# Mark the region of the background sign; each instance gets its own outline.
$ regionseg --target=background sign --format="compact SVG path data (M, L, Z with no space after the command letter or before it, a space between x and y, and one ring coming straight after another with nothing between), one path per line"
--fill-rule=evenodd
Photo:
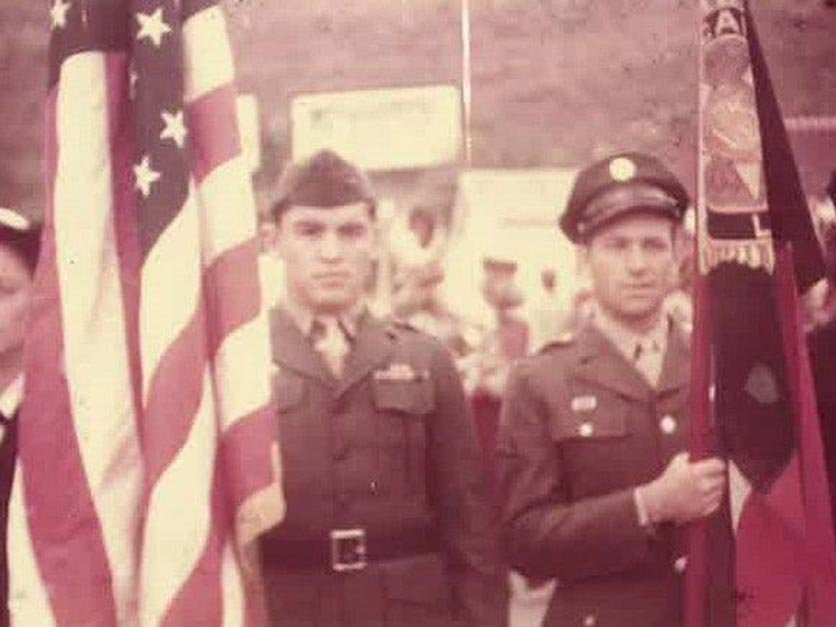
M455 162L459 157L462 141L461 99L459 89L452 86L435 86L302 95L293 99L290 112L291 126L292 158L297 161L322 148L331 148L364 169L372 171L410 169L439 166Z

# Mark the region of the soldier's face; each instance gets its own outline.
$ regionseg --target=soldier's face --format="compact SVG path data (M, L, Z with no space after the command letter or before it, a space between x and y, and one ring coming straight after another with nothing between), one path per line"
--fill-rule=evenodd
M586 257L592 280L594 296L601 307L612 316L629 325L640 325L658 316L671 285L676 267L674 229L669 219L653 215L635 214L625 217L609 225L593 236L586 249Z
M18 254L6 245L0 244L0 358L6 358L10 355L18 353L23 346L26 318L31 297L31 286L32 280L28 269Z
M282 215L276 234L276 249L285 264L288 296L296 302L316 314L338 315L353 307L363 295L376 253L376 240L373 220L365 203L353 203L341 206L325 208L293 205Z

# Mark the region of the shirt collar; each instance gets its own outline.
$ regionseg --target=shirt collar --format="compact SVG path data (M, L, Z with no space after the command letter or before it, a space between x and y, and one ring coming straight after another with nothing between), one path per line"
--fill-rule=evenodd
M9 418L15 414L22 403L24 387L24 375L21 373L12 381L0 395L0 412L5 417Z
M628 360L633 361L637 344L641 344L644 349L662 353L666 350L670 326L670 321L667 316L662 315L657 323L646 333L636 333L605 313L600 306L595 306L593 314L593 323L602 333Z
M282 306L306 338L310 336L315 319L334 319L334 316L318 316L298 303L289 298L284 298ZM360 322L367 309L365 301L362 299L343 315L336 317L337 323L349 341L353 341L357 334Z

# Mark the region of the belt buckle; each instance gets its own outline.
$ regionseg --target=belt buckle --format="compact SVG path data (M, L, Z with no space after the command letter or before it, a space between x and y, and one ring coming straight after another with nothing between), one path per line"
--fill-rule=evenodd
M331 565L333 572L351 572L363 570L367 565L367 556L366 533L364 529L356 528L352 529L336 529L330 531Z

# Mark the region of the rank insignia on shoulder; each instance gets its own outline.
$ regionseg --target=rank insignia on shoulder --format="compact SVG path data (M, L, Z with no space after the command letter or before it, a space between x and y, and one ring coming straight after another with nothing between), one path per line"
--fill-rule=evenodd
M571 409L575 412L587 412L595 410L597 407L597 397L590 395L586 395L584 396L578 396L573 398L571 402Z
M559 344L565 344L570 343L575 339L575 334L570 331L565 331L555 338L555 342Z
M392 363L384 369L374 371L373 376L375 380L382 381L413 381L427 378L428 374L426 371L418 372L408 363Z
M539 353L543 353L555 348L570 346L574 342L576 335L571 331L566 331L554 337L541 346L536 352Z

